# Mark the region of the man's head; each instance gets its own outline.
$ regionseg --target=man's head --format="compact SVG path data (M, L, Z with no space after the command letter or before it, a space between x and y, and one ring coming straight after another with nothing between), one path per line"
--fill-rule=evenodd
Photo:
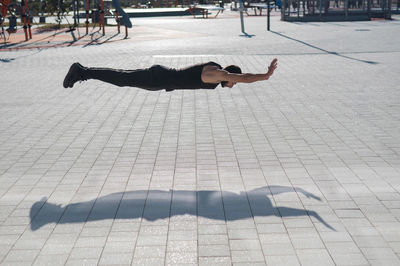
M240 74L242 73L241 68L235 65L230 65L224 68L224 70L228 71L230 73ZM227 87L232 88L236 83L228 81L222 81L221 84L222 87Z

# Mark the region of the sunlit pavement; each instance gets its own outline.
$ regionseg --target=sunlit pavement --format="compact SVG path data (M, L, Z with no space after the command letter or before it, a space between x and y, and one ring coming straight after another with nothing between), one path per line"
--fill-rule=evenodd
M194 19L190 17L147 18L133 19L128 40L121 35L111 38L115 28L106 28L106 37L90 31L98 39L75 45L51 45L72 41L71 33L63 33L64 41L49 41L48 45L14 50L4 46L0 56L0 265L95 265L99 264L140 265L400 265L400 26L399 17L392 21L309 23L282 23L276 13L271 20L271 32L266 31L266 16L245 16L245 34L241 33L239 15L228 11L212 19ZM182 67L201 62L214 61L222 65L237 64L246 72L263 72L274 57L279 59L278 70L268 81L213 90L150 92L134 88L118 87L92 80L77 84L71 89L63 89L62 81L70 65L77 60L84 65L131 69L160 64L172 67Z

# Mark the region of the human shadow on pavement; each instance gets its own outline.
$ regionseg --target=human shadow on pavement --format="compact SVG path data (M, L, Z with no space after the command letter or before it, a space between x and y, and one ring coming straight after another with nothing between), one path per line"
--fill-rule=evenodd
M357 61L369 64L378 64L378 62L371 61L358 59L347 56L336 52L329 51L319 47L313 45L305 42L288 36L278 32L272 31L271 32L282 37L298 42L302 44L310 47L321 51L325 53L334 55L348 59Z
M111 194L87 201L70 204L63 206L48 202L46 198L34 203L30 210L31 230L37 230L48 223L67 224L112 219L130 219L141 218L151 221L181 215L188 215L208 218L210 219L232 221L260 216L294 217L299 216L310 216L330 229L335 231L316 211L280 206L273 206L272 202L268 195L275 196L282 193L300 193L309 198L321 201L319 197L300 188L283 186L266 186L254 190L237 193L226 191L206 191L172 190L167 191L157 190L143 190L120 192Z

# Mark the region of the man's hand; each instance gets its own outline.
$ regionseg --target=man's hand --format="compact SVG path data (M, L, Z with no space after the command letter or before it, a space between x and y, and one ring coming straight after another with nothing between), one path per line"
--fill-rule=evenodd
M279 61L275 58L276 59L273 59L268 68L268 72L266 74L266 79L268 80L271 75L272 77L272 75L277 67L277 61Z

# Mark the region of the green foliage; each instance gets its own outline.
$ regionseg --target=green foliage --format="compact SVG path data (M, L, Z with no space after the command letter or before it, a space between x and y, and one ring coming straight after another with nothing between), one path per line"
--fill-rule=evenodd
M45 12L51 15L57 14L58 10L58 8L59 0L46 0L45 5ZM64 0L62 4L61 11L69 13L68 12L70 9L72 4L71 1L66 1Z
M30 14L33 16L37 16L41 10L40 8L41 6L40 0L33 0L28 2Z
M57 12L58 8L58 0L46 0L45 11L45 12L50 14L52 15Z

